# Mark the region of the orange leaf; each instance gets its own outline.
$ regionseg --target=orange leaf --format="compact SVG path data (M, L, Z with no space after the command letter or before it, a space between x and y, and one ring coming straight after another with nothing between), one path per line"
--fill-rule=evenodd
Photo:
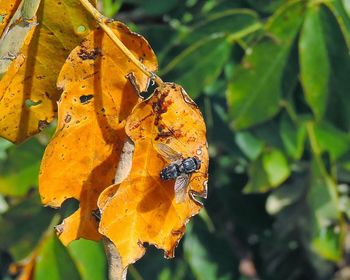
M11 54L17 56L8 69L6 73L0 80L0 136L14 142L20 142L41 130L54 118L57 110L56 103L59 98L59 92L56 87L56 83L59 72L68 55L95 26L95 22L80 4L79 0L46 0L41 2L37 15L38 26L34 27L34 32L24 45L20 54ZM0 10L8 5L7 1L1 1Z
M133 86L126 76L132 72L138 86L142 90L146 90L149 80L114 44L104 32L98 29L90 34L79 47L73 50L66 62L60 74L58 84L64 91L59 102L58 125L56 134L47 148L42 162L39 183L39 189L43 203L52 207L59 207L67 198L74 198L80 201L80 207L74 214L67 218L59 228L61 241L66 244L75 239L82 237L94 240L99 239L96 220L92 213L97 207L97 199L102 190L113 183L122 147L126 137L124 129L126 119L134 107L140 100ZM140 58L151 71L155 71L157 67L156 57L145 39L139 35L131 32L124 24L117 22L110 25L116 34L135 56Z
M128 119L126 126L126 132L135 145L132 168L128 177L119 185L114 185L106 189L101 195L98 203L102 217L100 223L99 231L110 239L116 246L121 256L122 262L124 268L141 257L146 252L142 244L146 242L164 250L167 257L173 257L175 247L184 233L187 220L200 211L201 203L195 200L195 196L206 197L206 191L208 163L208 156L205 124L198 108L181 87L171 83L166 83L156 89L151 99L138 105ZM184 158L196 156L202 161L201 168L196 172L192 174L184 203L176 203L174 193L174 181L164 181L160 179L160 172L168 163L158 152L157 143L164 143L171 148L181 154Z
M14 0L12 1L9 0L5 1L1 1L0 8L0 38L4 30L11 18L12 17L21 1L22 0Z

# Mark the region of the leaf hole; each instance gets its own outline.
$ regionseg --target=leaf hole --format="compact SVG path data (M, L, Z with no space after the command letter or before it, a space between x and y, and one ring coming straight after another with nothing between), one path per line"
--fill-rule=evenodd
M42 102L41 100L37 101L34 101L30 99L26 99L24 103L27 108L32 108L30 107L36 106L42 103Z
M6 19L7 14L0 14L0 22L1 24L4 23L5 17Z
M77 33L82 34L80 33L85 33L87 29L84 25L81 25L77 27Z
M139 92L141 93L139 94L142 99L147 100L152 97L152 96L154 92L157 87L157 85L156 84L151 82L146 91Z
M88 103L94 96L92 95L83 95L79 97L81 103L84 104Z
M79 209L79 202L77 199L73 198L67 198L62 204L60 211L62 214L63 219L64 219L70 216Z

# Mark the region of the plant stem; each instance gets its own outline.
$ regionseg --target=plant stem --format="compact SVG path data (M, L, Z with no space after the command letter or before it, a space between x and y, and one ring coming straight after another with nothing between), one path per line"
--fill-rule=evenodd
M163 83L163 81L156 74L151 71L148 70L145 65L138 60L129 50L119 39L109 26L106 23L109 19L101 14L88 0L80 0L81 3L97 22L110 38L127 57L146 75L158 85L164 84Z
M113 243L106 237L104 237L103 240L104 250L107 258L108 264L108 279L111 280L125 280L127 271L126 268L124 271L123 268L121 258L119 253L117 249Z

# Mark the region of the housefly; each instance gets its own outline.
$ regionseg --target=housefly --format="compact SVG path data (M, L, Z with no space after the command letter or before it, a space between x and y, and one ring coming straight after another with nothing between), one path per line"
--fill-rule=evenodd
M201 162L197 156L185 158L182 155L163 143L159 143L158 148L161 155L170 163L166 167L161 170L160 175L161 180L175 180L174 191L175 189L175 198L177 203L181 203L184 202L187 192L187 187L189 183L191 175L196 171L200 169Z

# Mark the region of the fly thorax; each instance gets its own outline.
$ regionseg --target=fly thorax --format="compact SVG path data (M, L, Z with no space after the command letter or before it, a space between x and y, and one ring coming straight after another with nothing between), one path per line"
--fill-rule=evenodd
M195 160L192 158L188 158L184 160L182 164L185 173L191 173L197 170L197 166Z

